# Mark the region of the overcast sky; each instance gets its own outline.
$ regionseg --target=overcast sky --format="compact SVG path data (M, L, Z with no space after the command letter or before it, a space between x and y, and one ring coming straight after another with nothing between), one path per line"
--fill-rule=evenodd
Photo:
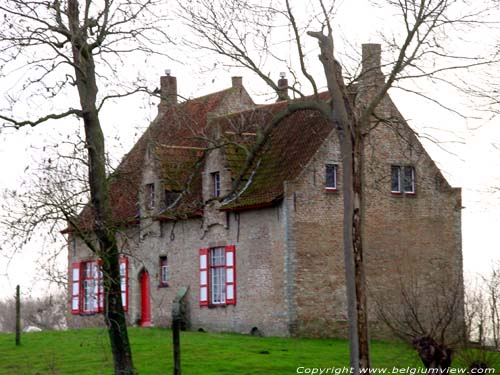
M424 145L452 185L463 189L463 217L462 221L464 268L467 273L487 272L495 260L500 260L498 223L500 223L500 194L495 192L495 187L500 185L500 119L485 115L478 119L465 119L430 102L400 90L392 90L390 94L403 115L407 118L413 129L419 134ZM270 98L265 87L249 72L239 68L207 69L209 65L219 61L211 57L207 57L204 65L200 65L200 51L191 54L180 51L176 54L181 62L162 58L153 59L135 64L148 68L141 72L149 82L152 88L159 85L159 77L167 67L177 76L179 93L185 97L194 97L210 93L230 86L232 75L241 75L245 86L258 103ZM58 142L59 134L73 134L77 125L66 121L44 124L34 129L0 132L0 157L2 168L0 188L17 188L26 178L26 167L43 157L43 144ZM128 150L156 113L156 102L150 99L132 98L106 108L102 121L109 143L109 148L117 160ZM367 1L352 0L341 3L337 16L336 33L338 40L348 40L355 50L360 51L361 43L383 43L378 32L388 30L396 21L395 14L369 6ZM12 294L17 283L36 294L46 290L45 284L39 281L45 277L36 262L44 259L40 254L42 248L48 251L57 246L43 242L43 232L37 239L26 245L23 252L10 257L10 248L2 247L0 255L0 297ZM431 85L417 88L432 93L433 98L465 113L477 115L473 108L476 104L459 95L447 86ZM489 32L485 27L470 33L464 47L456 43L456 52L461 53L460 48L476 49L491 48L498 34ZM315 41L307 39L307 51L311 53L310 61L314 62L313 73L318 77L322 76L319 65L314 60L317 53ZM21 78L17 77L2 81L1 88L6 92L17 88ZM275 64L268 67L271 77L277 80L283 67ZM66 257L62 254L60 262L65 267ZM468 75L466 79L474 79L474 75ZM177 47L171 46L170 55ZM353 51L350 46L342 51ZM121 73L127 76L128 70Z

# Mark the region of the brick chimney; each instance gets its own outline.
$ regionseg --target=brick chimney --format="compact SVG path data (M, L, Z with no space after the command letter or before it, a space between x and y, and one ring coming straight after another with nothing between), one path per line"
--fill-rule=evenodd
M161 98L159 108L162 109L168 108L170 106L177 104L177 84L176 77L172 77L169 69L165 71L166 76L160 76L160 94Z
M241 76L233 76L232 78L231 76L232 83L232 87L235 88L239 88L243 87L242 78Z
M381 44L362 44L362 67L360 81L366 85L370 86L382 84L384 83L384 77L381 68Z
M280 79L279 79L277 84L278 90L278 97L277 101L287 100L289 99L288 92L288 81L286 77L286 73L284 72L280 72Z

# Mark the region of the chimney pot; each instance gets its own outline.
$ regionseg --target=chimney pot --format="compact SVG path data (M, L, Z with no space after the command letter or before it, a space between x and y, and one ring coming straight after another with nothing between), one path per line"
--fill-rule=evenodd
M232 87L234 88L238 87L242 87L243 85L242 81L242 77L240 76L234 76L230 79L232 79Z
M288 100L289 96L288 95L288 81L286 78L286 73L284 72L280 72L280 79L279 79L277 84L278 90L278 101L284 100Z

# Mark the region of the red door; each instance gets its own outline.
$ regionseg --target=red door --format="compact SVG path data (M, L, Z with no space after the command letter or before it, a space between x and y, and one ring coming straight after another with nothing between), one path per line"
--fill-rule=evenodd
M151 326L151 313L150 290L150 284L149 273L145 270L140 274L141 294L141 315L140 326L147 327Z

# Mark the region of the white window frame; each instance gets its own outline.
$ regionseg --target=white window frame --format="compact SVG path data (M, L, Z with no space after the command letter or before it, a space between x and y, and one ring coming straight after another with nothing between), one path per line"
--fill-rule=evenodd
M400 194L404 193L410 195L414 195L416 191L415 176L415 167L411 165L407 165L403 166L399 165L391 165L391 173L390 177L391 189L391 193L396 194ZM410 171L410 176L411 188L407 190L406 179L406 175L407 171ZM397 178L398 188L397 190L393 189L393 181L394 173L397 173Z
M216 305L224 305L226 302L226 275L225 252L225 247L216 247L210 249L209 253L210 295L210 300L211 304Z
M329 191L336 191L337 189L337 172L338 168L337 164L332 163L329 163L325 164L325 189ZM328 182L328 173L330 168L333 169L333 185L329 185Z

